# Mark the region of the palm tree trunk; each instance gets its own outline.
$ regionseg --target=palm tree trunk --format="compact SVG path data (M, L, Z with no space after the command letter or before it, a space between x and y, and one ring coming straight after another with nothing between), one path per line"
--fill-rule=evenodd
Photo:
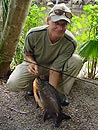
M11 0L9 10L8 16L6 21L5 25L0 42L0 77L6 75L8 70L9 70L9 67L12 60L12 58L15 52L16 46L17 48L17 42L18 44L19 40L23 27L25 20L29 10L30 5L32 1L33 0Z

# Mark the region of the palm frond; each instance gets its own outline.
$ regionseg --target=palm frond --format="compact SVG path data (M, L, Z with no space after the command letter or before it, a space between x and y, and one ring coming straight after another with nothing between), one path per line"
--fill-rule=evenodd
M92 39L94 40L90 40L86 42L82 45L80 46L79 51L80 56L86 59L97 59L98 57L98 39Z

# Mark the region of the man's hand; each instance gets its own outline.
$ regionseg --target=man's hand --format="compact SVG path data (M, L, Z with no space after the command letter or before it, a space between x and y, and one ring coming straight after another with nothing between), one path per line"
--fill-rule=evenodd
M31 63L28 67L28 71L32 74L37 76L38 74L38 67L36 62Z
M36 62L33 57L34 56L29 55L25 55L24 53L24 58L26 61L30 63L27 69L28 69L29 72L34 75L38 76L38 67Z

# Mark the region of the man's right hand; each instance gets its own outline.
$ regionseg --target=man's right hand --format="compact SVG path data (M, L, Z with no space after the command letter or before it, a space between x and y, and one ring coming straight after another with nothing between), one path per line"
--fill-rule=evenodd
M36 62L33 57L34 56L24 54L24 59L28 62L30 63L27 69L28 69L29 72L34 75L38 76L38 66Z
M31 63L28 67L28 71L32 74L37 76L38 74L38 67L36 62Z

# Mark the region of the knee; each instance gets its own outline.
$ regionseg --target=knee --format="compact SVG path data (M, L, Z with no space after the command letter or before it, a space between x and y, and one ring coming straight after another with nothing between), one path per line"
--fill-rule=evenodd
M17 87L16 86L16 85L14 81L8 80L6 84L7 87L9 91L16 92L18 92L19 91Z
M6 85L9 90L9 91L13 91L14 92L18 91L17 85L18 87L18 82L17 77L13 74L16 72L13 71L11 75L10 75L8 80L7 81Z
M70 64L74 66L76 68L81 69L83 65L82 59L79 55L75 54L74 54L71 59L70 61L71 63Z

